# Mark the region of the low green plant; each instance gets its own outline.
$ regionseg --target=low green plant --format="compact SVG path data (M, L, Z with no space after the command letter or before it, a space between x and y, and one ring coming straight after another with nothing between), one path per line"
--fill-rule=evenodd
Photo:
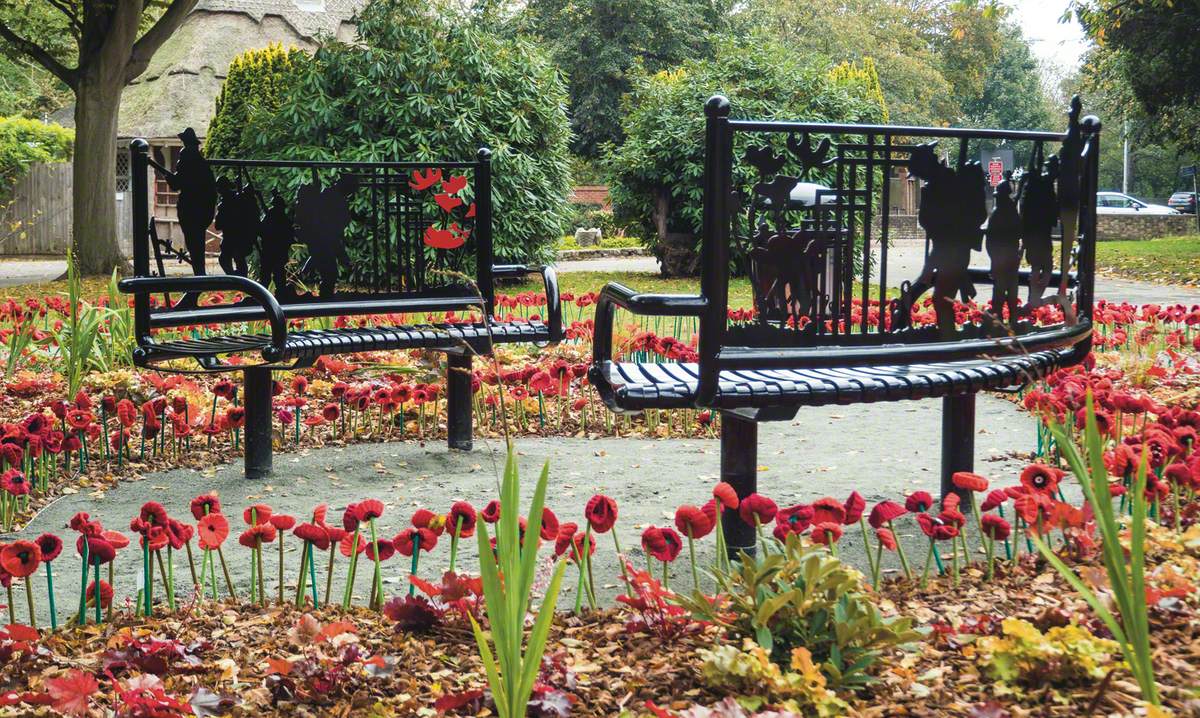
M104 309L104 325L106 330L98 335L98 357L104 365L105 371L132 365L133 349L136 343L133 313L127 299L118 289L118 274L115 268L110 277L106 290L106 305Z
M739 704L754 701L781 703L782 708L802 715L843 716L848 705L827 687L827 679L813 661L810 652L804 647L794 647L787 672L769 658L768 653L750 639L746 639L741 649L731 644L723 644L710 649L700 649L697 654L702 658L701 673L706 684L712 687L739 694ZM762 705L745 706L755 710Z
M497 527L497 544L494 554L485 524L481 522L477 533L481 575L489 628L486 634L471 615L472 629L500 718L519 718L524 716L541 664L566 566L565 561L558 561L527 641L524 641L525 618L530 609L531 592L537 569L537 555L549 468L548 461L542 469L528 513L528 524L522 537L517 508L520 500L519 479L514 449L510 443L500 493L501 514Z
M19 322L7 339L6 346L7 353L4 368L4 377L5 381L9 380L15 372L26 360L26 352L31 345L34 326L32 321Z
M69 303L69 319L60 328L53 331L52 337L56 347L59 369L67 382L68 396L74 396L78 391L85 375L93 366L93 357L105 315L103 310L81 301L82 282L75 264L72 251L68 247L67 258L67 299Z
M884 618L870 597L862 575L823 549L803 546L798 534L789 534L785 543L768 542L769 550L756 557L743 555L740 561L713 573L721 600L713 602L699 592L679 600L699 617L723 626L740 636L752 638L779 664L790 661L797 646L806 648L833 688L858 688L872 681L869 672L885 649L918 640L921 636L908 617Z
M1146 701L1159 706L1149 635L1145 572L1145 553L1147 506L1145 491L1147 480L1148 454L1144 452L1128 495L1132 505L1128 559L1120 541L1122 528L1110 494L1108 471L1103 460L1103 444L1096 420L1093 397L1089 389L1086 399L1086 417L1083 449L1079 447L1068 429L1053 421L1049 427L1060 452L1077 478L1095 517L1096 526L1101 538L1101 554L1117 611L1116 616L1086 583L1037 536L1033 540L1039 551L1089 604L1116 639Z
M1097 637L1079 625L1056 626L1043 633L1034 625L1024 620L1010 617L1002 622L1002 636L982 636L974 643L984 666L991 676L1007 684L1050 685L1076 684L1103 678L1116 664L1112 657L1121 651L1116 641Z

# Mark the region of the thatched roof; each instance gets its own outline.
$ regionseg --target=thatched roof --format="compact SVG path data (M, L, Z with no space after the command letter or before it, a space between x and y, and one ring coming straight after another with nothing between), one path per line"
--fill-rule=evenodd
M118 137L172 138L185 127L193 127L201 137L205 135L214 110L214 103L230 63L240 53L275 43L312 50L319 36L330 35L345 40L353 40L352 15L366 0L201 0L176 32L157 52L146 72L124 90L120 111ZM74 108L67 108L62 114L69 119Z

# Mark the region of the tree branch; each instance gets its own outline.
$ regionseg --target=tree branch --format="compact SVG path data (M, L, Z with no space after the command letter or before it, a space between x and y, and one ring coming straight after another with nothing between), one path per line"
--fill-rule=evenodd
M65 66L39 45L25 38L18 35L0 19L0 36L17 50L34 60L74 90L77 83L77 72Z
M197 3L197 0L172 0L170 5L149 30L134 43L127 66L126 82L131 82L144 72L155 53L161 46L178 28Z
M82 24L73 9L67 3L62 0L48 0L48 3L63 14L67 18L71 28L73 36L77 38L82 31Z

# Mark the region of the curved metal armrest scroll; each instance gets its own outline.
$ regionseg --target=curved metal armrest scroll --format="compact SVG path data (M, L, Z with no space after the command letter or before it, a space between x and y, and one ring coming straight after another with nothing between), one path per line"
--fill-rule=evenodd
M233 275L206 275L202 276L162 277L134 277L121 280L118 286L123 293L130 294L176 292L240 291L257 302L264 310L271 328L271 345L263 350L264 359L272 362L280 360L287 335L287 325L284 313L276 299L262 284L244 277ZM138 337L139 343L143 341L144 337Z
M550 344L560 343L562 336L562 314L559 289L555 270L549 266L544 266L539 269L522 264L511 264L509 265L492 265L492 278L518 278L537 271L542 275L547 302L547 310L546 325L549 331Z
M678 316L701 316L708 308L707 300L698 295L658 294L640 294L620 283L610 282L603 287L597 299L593 343L593 365L612 359L612 339L615 310L618 306L636 315Z

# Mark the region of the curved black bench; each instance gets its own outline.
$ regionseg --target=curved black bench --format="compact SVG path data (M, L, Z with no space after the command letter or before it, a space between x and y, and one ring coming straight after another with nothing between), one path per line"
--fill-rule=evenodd
M943 398L941 491L952 492L951 474L974 467L974 394L987 390L1012 390L1084 359L1091 349L1097 164L1100 124L1093 116L1080 120L1076 101L1066 133L730 120L729 102L718 96L708 101L700 294L691 295L640 294L618 283L607 284L597 300L594 355L588 377L610 409L621 412L679 408L707 408L721 413L721 476L743 497L757 490L757 422L791 420L802 406ZM886 289L889 230L889 176L900 166L924 179L919 222L926 231L926 267L895 296ZM698 362L623 362L614 357L614 318L617 307L637 315L696 317L699 328ZM1029 164L1020 177L1006 176L995 190L987 187L980 163L968 160L968 142L1004 141L1024 152ZM754 293L754 318L731 321L728 302L731 256L744 258ZM973 295L976 283L993 285L992 310L980 324L957 322L952 299ZM755 532L732 511L722 520L730 552L755 549ZM804 205L791 200L790 189L804 179L828 183L827 201ZM932 288L937 326L915 326L912 307ZM954 166L936 160L928 138L956 140L959 157ZM986 235L991 267L969 267L970 249L981 249ZM1061 321L1051 321L1028 310L1047 303L1064 308ZM1022 286L1029 288L1025 306L1003 318ZM1049 157L1043 145L1061 143L1060 157ZM1027 253L1032 267L1019 269L1020 253ZM1051 248L1057 240L1060 260L1055 268ZM1061 236L1075 237L1063 248Z
M271 372L307 367L321 356L385 350L428 349L447 354L448 444L453 448L472 448L472 355L490 352L494 343L557 343L561 338L561 312L556 275L551 268L532 269L523 265L493 263L490 151L482 148L471 162L335 162L204 159L196 148L172 170L149 158L147 142L136 139L131 145L134 276L121 281L121 290L134 295L137 366L179 373L243 371L246 414L245 474L253 479L271 472ZM495 281L536 272L542 274L547 300L547 317L527 322L494 322ZM159 239L156 220L150 217L148 178L151 166L178 192L178 212L187 247ZM224 275L206 275L205 259L214 204ZM305 328L300 320L337 318L366 319L371 326ZM409 318L450 311L477 315L462 322L409 323ZM166 276L167 260L190 263L194 276ZM155 337L155 330L204 327L187 335ZM237 294L235 301L203 302L201 296L216 292ZM211 195L220 183L220 203ZM152 307L151 296L163 295Z

